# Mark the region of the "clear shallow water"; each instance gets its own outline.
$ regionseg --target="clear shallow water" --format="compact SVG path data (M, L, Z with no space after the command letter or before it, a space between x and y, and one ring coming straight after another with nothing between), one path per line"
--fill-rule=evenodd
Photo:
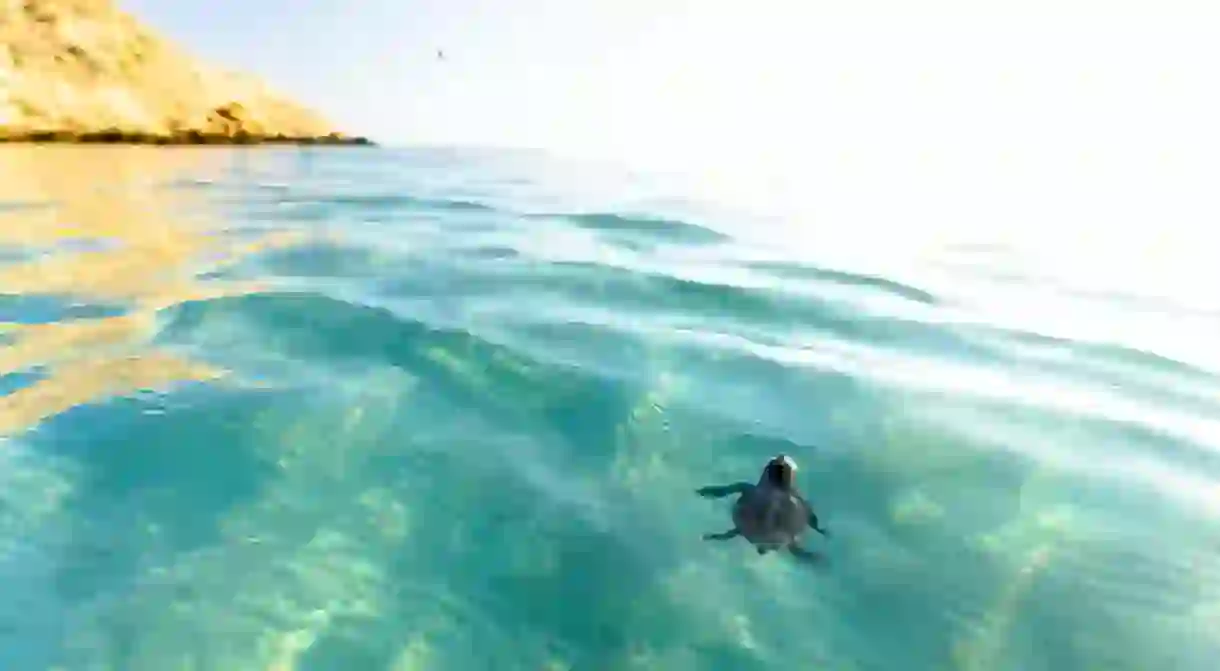
M944 240L911 254L854 230L802 242L736 214L674 197L644 178L522 154L365 150L260 151L97 148L3 148L0 172L0 669L288 669L548 669L1210 669L1220 651L1220 369L1201 342L1220 330L1217 313L1111 290L1083 290L1035 271L1028 254ZM699 535L728 528L727 504L694 497L696 486L754 478L763 460L781 450L797 457L802 485L835 537L806 541L827 558L816 570L781 555L758 556L743 542L705 543ZM871 264L858 253L863 238L878 250ZM836 243L855 233L854 253Z

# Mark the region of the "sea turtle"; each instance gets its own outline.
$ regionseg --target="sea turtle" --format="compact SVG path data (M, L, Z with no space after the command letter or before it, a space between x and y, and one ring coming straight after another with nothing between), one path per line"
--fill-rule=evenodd
M817 516L810 505L799 492L793 480L797 467L793 459L780 453L767 463L757 484L742 482L721 486L709 486L698 489L696 493L706 498L721 498L735 494L739 496L732 509L733 529L722 533L704 534L704 540L728 540L742 535L757 548L759 555L770 551L785 548L800 559L813 560L818 556L797 544L806 528L811 528L824 536L829 536L827 530L819 525Z

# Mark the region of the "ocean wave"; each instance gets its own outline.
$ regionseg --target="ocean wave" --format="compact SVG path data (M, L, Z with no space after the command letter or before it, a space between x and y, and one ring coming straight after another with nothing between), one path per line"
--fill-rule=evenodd
M16 596L0 608L0 661L65 668L317 669L322 668L773 668L794 659L844 669L1203 668L1220 647L1213 633L1220 574L1209 529L1220 515L1220 380L1204 359L1172 341L1126 337L1137 305L1077 292L1105 338L1078 337L1066 326L1033 321L1009 293L966 269L918 263L888 273L757 244L665 200L621 185L574 191L575 176L527 159L444 152L365 152L357 163L333 153L175 154L160 157L110 158L125 185L168 182L151 211L133 188L113 188L83 207L59 175L102 173L93 154L75 168L32 153L0 160L0 176L80 219L35 230L27 210L0 210L0 243L41 252L0 265L0 581ZM692 495L699 485L748 479L777 451L798 458L802 483L834 537L813 539L828 560L818 571L743 546L699 540L729 523L725 506ZM101 246L59 245L79 235L115 243Z

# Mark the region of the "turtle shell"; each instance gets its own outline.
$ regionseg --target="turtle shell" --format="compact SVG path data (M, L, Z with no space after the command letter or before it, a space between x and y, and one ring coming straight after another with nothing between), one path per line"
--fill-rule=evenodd
M755 545L771 547L783 547L795 541L808 526L809 512L807 504L795 493L771 487L756 487L737 498L732 511L733 521L744 537Z

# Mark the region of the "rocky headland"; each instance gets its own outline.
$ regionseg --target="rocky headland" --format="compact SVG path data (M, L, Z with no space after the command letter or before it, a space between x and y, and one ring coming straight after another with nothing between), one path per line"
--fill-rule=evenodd
M0 142L130 143L135 144L372 144L367 138L343 134L320 115L273 92L257 78L222 70L196 59L115 6L113 0L0 0Z

